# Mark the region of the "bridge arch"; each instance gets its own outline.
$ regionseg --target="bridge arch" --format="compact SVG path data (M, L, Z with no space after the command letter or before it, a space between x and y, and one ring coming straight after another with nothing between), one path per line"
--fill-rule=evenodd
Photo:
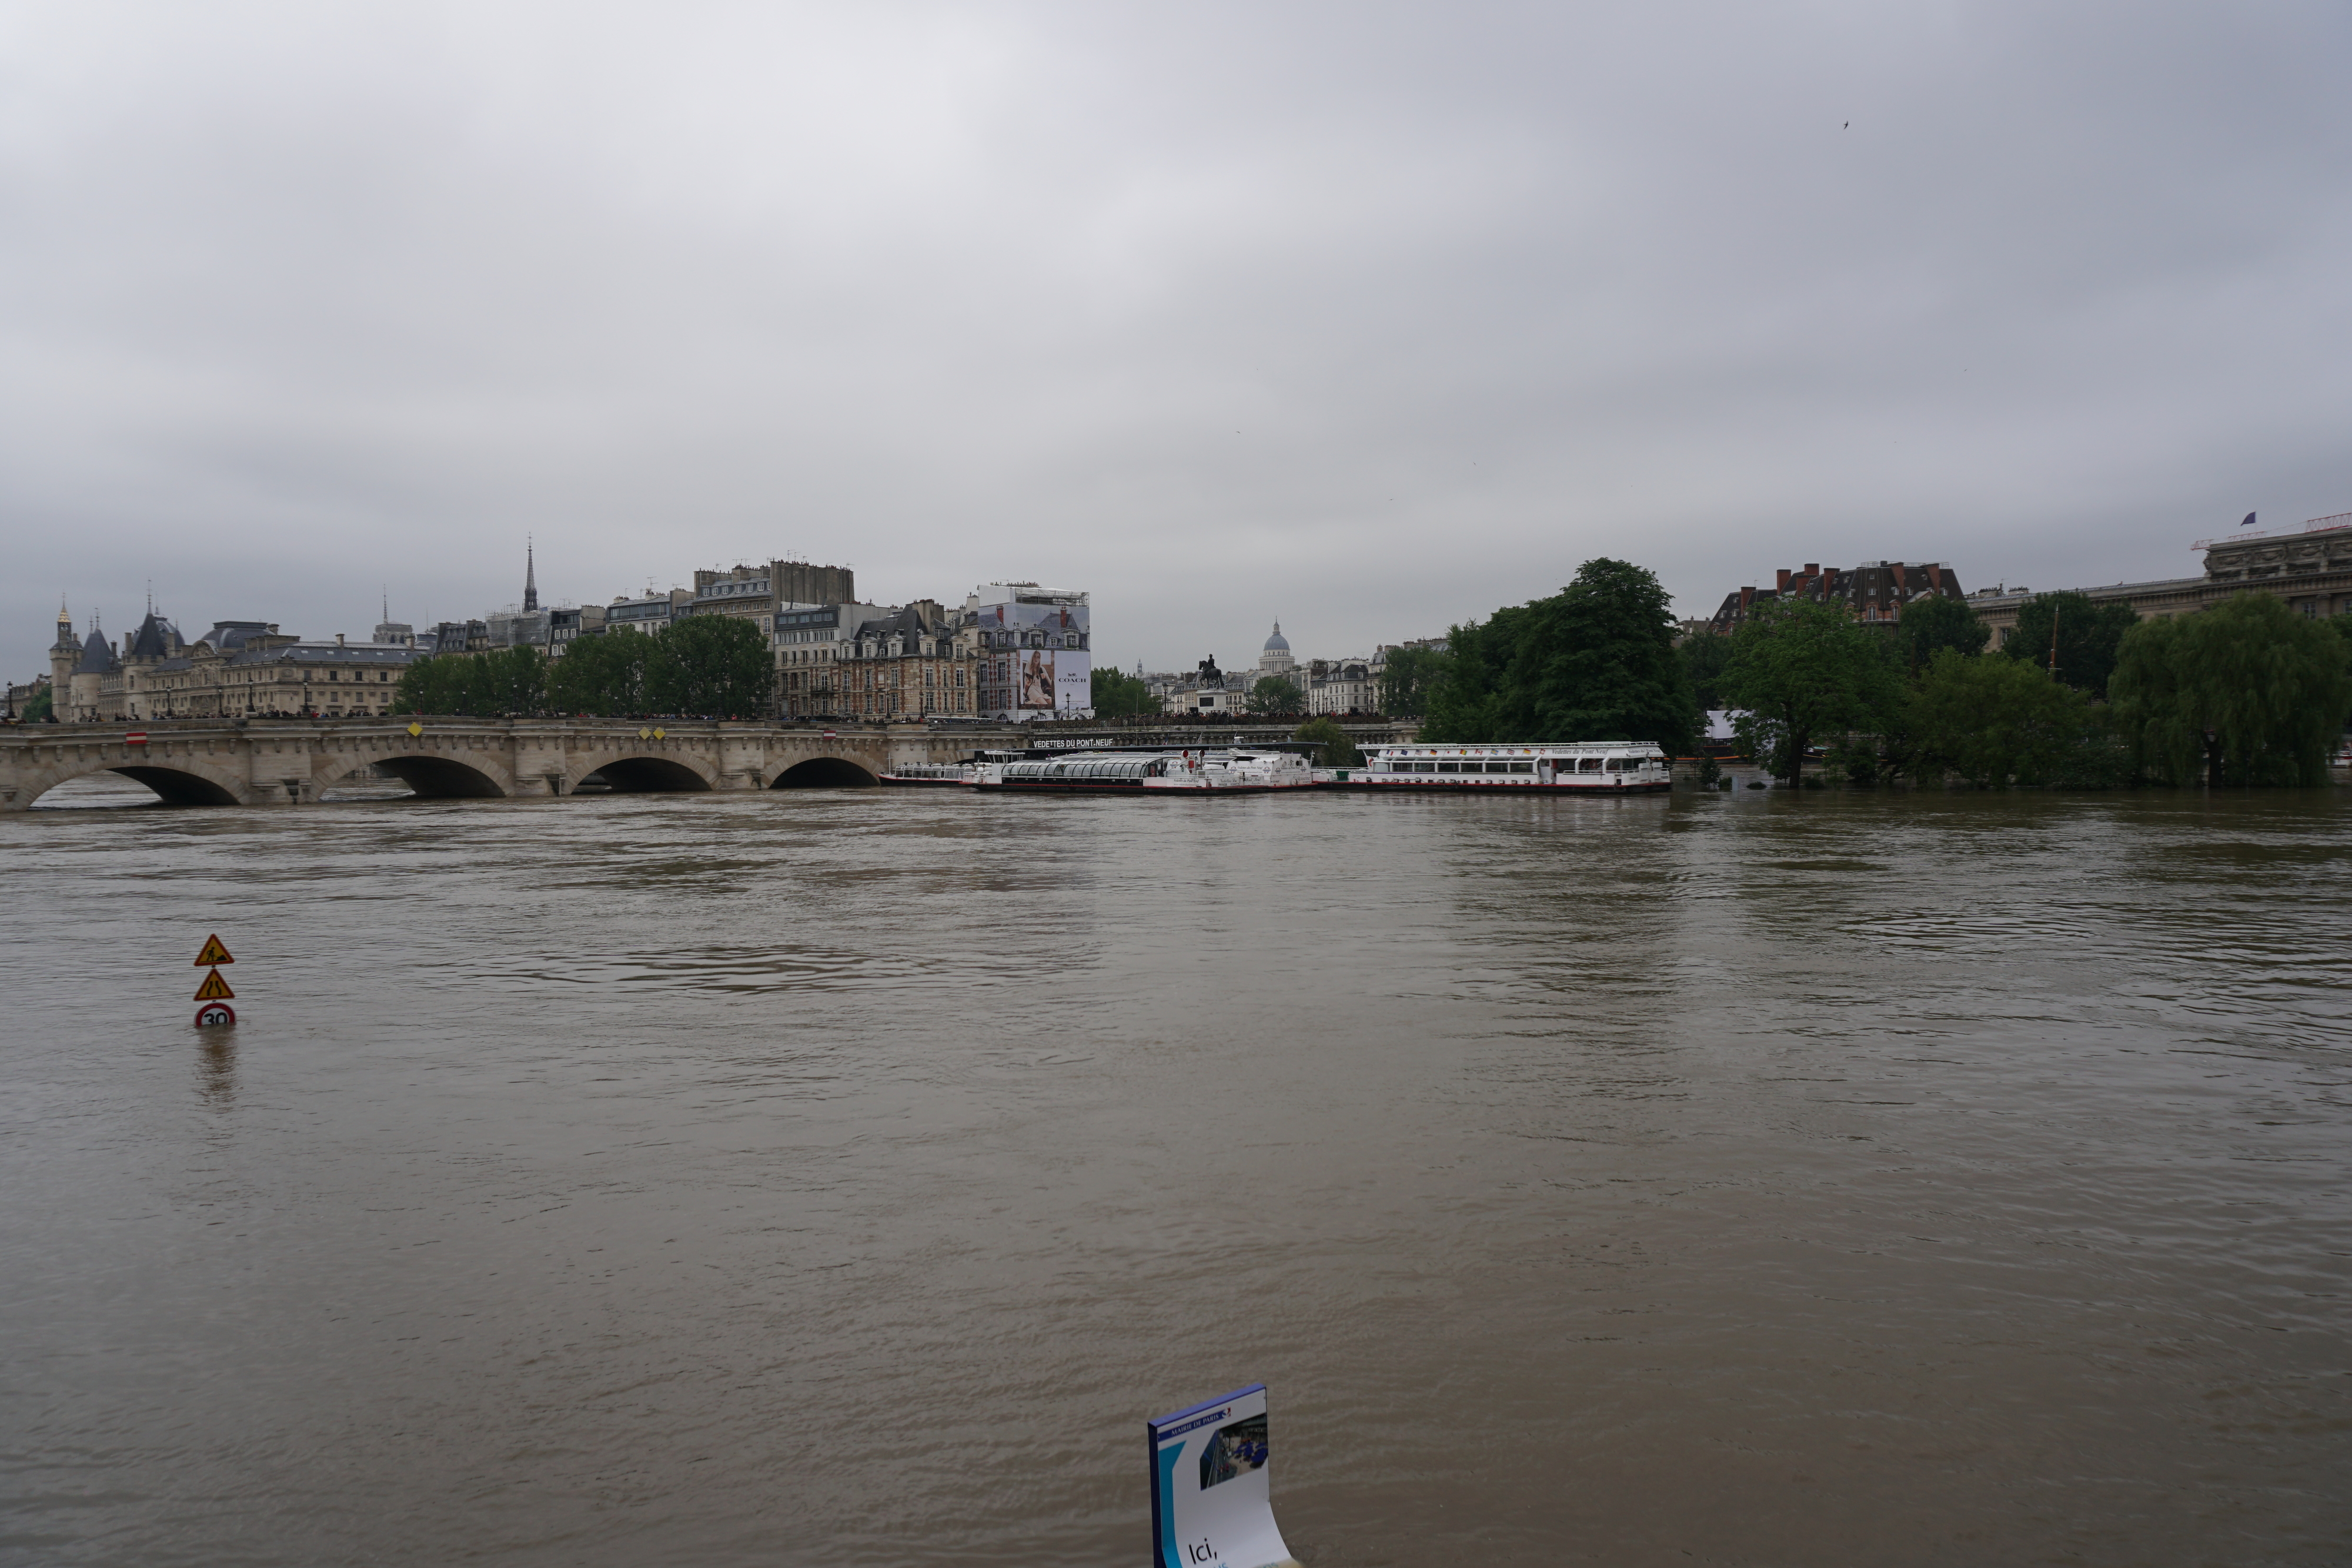
M370 763L402 781L416 799L500 799L512 793L507 783L488 770L454 757L426 753L376 757L363 760L336 781L340 782ZM331 783L320 783L320 789L332 787Z
M131 779L154 791L166 805L235 805L243 803L241 794L226 782L184 768L151 766L120 766L109 770Z
M835 756L806 758L781 770L767 787L773 789L848 788L877 785L880 779L867 766L855 759Z
M26 804L36 804L67 784L110 773L131 779L153 792L159 804L173 806L221 806L244 804L246 797L234 776L197 764L180 766L96 764L52 771Z
M659 755L625 755L607 758L578 771L572 781L573 787L593 773L617 793L680 792L709 792L716 787L706 765L694 758Z

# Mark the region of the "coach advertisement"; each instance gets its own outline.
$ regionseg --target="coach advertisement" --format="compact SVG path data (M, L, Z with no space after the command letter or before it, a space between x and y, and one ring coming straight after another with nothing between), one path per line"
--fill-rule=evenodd
M1008 678L988 683L995 695L983 710L1017 720L1084 718L1092 716L1090 631L1087 595L1026 589L1013 593L993 584L996 592L977 607L983 657L1009 661Z

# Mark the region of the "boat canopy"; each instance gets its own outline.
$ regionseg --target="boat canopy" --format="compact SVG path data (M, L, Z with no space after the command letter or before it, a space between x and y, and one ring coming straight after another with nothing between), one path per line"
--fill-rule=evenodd
M1011 762L1003 766L1002 778L1007 782L1022 780L1072 780L1139 781L1146 778L1164 776L1166 758L1160 757L1123 757L1119 758L1082 758Z

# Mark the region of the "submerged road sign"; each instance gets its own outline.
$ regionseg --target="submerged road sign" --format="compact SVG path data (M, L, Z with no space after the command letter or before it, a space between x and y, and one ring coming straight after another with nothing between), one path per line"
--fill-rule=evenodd
M234 959L216 935L208 935L200 953L194 962L195 967L205 967L234 963Z
M200 1007L194 1018L195 1026L201 1028L233 1026L236 1020L233 1009L221 1002L208 1002Z
M215 968L209 972L194 995L194 999L201 1002L228 999L234 998L234 992Z
M1155 1568L1297 1568L1271 1514L1266 1389L1261 1383L1146 1423L1151 1462L1152 1529Z

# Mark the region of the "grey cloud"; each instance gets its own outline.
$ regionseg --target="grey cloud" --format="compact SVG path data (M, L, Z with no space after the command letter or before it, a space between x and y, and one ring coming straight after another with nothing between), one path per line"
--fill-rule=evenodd
M1594 553L1643 561L1695 612L1777 565L1885 556L1952 560L1967 581L2058 585L2194 571L2188 543L2259 505L2269 521L2352 509L2343 264L2352 153L2336 89L2352 28L2340 7L1745 6L212 6L183 11L79 4L13 11L0 38L0 497L11 558L0 622L17 676L36 666L58 592L122 624L149 578L184 622L263 614L315 633L365 629L383 582L404 619L472 613L516 594L522 535L536 533L547 590L590 601L723 560L792 549L856 563L868 593L899 599L1016 575L1095 591L1101 656L1159 667L1249 655L1277 615L1303 653L1359 651L1553 589Z

